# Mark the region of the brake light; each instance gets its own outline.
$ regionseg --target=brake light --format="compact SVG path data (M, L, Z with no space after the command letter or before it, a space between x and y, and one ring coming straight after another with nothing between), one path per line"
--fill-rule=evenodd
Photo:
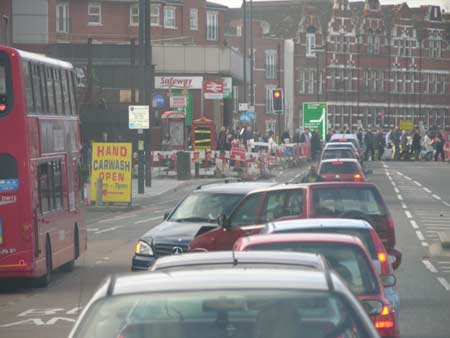
M341 142L346 142L349 140L345 138L342 138L338 140Z
M342 161L335 161L331 163L333 164L331 165L342 165L345 163Z
M362 175L358 174L355 174L354 177L354 181L356 182L360 182L364 179L362 179Z
M6 111L6 107L7 108L5 104L0 104L0 112L2 112Z
M383 264L386 263L387 259L386 254L383 252L379 252L378 255L378 259L382 265Z
M371 313L371 317L374 325L377 330L382 337L388 337L395 336L396 330L395 314L395 310L391 309L387 305L383 305L381 310L375 311Z

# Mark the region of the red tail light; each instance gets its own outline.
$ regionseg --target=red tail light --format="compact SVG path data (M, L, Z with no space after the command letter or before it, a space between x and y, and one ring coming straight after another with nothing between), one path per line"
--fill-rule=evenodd
M6 107L7 108L5 104L0 104L0 112L2 112L6 111Z
M395 315L394 310L390 309L388 306L384 305L382 309L381 313L373 317L373 321L375 328L379 331L380 336L385 337L390 337L395 336L395 325L396 327L395 319Z
M342 161L335 161L331 163L333 164L331 165L342 165L345 163Z
M362 175L359 174L355 174L354 177L354 181L357 182L362 182L363 180Z

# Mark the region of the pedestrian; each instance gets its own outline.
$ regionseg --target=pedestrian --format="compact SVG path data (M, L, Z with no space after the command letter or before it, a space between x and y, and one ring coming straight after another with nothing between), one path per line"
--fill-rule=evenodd
M369 128L366 133L364 137L365 149L365 160L368 161L369 157L369 152L371 155L371 159L373 160L375 159L374 150L374 137L373 133Z
M299 128L298 127L295 131L293 138L293 142L299 144L297 143L301 143L300 142L301 133Z
M422 157L424 160L429 161L433 159L433 143L429 133L426 133L423 140L423 147L424 149Z
M217 148L219 151L223 151L225 147L226 139L226 131L225 127L221 127L221 129L218 136L217 143Z
M321 176L317 174L317 169L315 165L311 165L310 169L306 175L304 175L301 181L301 183L307 183L322 182L323 180Z
M401 133L399 127L396 127L392 133L391 136L391 141L393 145L394 149L393 158L395 160L399 160L400 156L400 143Z
M363 132L362 128L360 128L356 136L357 136L358 141L361 146L363 143Z
M414 155L415 160L418 160L420 156L421 150L421 137L419 132L419 128L417 127L414 132L412 140L411 154L415 154Z
M268 151L270 155L273 155L275 151L277 144L273 138L274 134L274 132L273 131L269 131L268 146Z
M305 141L303 142L308 143L310 143L311 142L311 138L312 136L309 128L305 128L304 135Z
M290 143L290 135L288 130L285 130L282 134L281 138L281 142L286 143L284 144Z
M330 128L329 127L328 132L326 136L326 142L330 142L331 138L333 135L333 130L334 129Z
M408 141L407 132L404 130L403 129L400 139L401 148L401 152L399 158L400 159L408 159Z
M434 160L437 161L438 161L440 155L442 161L445 161L444 146L444 140L442 135L440 131L438 131L435 138L434 142L436 151L435 154Z
M320 157L321 148L322 148L321 144L320 135L318 130L314 130L312 135L311 138L311 154L312 160L318 159L317 158L319 155Z
M386 145L382 130L379 128L375 137L375 144L377 152L377 157L378 161L381 161L383 156L385 147Z

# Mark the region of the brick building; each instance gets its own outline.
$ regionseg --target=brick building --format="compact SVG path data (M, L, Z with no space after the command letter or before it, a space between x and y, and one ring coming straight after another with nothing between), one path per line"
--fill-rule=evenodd
M130 63L132 58L131 40L138 38L139 12L138 0L2 0L2 6L11 8L11 44L19 48L40 52L73 62L79 69L79 74L83 80L81 84L82 120L86 139L97 138L105 132L112 135L110 139L129 138L132 134L127 127L127 107L131 102L130 91L139 73L133 73ZM157 149L161 144L160 124L159 117L165 111L170 110L168 94L189 96L188 121L204 115L216 121L216 128L233 123L232 99L215 100L205 98L203 94L203 81L226 79L226 83L238 85L242 80L242 67L234 66L243 62L240 54L225 45L224 30L224 14L227 8L204 0L152 0L150 21L153 45L153 60L156 78L154 95L158 97L158 105L152 109L152 143ZM92 56L92 77L87 73L88 54ZM92 87L94 94L84 95L85 90ZM176 87L176 82L190 85ZM92 47L88 47L87 40L92 39ZM92 78L89 84L85 81Z
M293 99L293 109L286 114L285 120L291 132L302 123L302 107L304 102L325 101L329 103L329 122L336 127L369 127L398 125L400 120L413 120L416 124L421 121L427 126L450 127L449 74L450 67L449 22L443 10L437 6L425 6L410 9L407 4L383 6L376 0L353 2L346 0L303 0L298 1L280 1L254 2L255 21L264 24L266 29L263 36L255 36L255 48L260 58L264 55L265 44L270 36L271 41L284 40L285 44L290 41L294 42L293 71L282 71L286 97ZM241 46L240 42L226 36L233 46ZM261 93L267 84L263 81L257 90ZM284 60L286 64L291 56L285 53ZM271 119L270 115L263 115L263 119ZM286 85L293 81L292 89ZM227 23L233 27L234 21ZM261 127L264 122L257 122Z

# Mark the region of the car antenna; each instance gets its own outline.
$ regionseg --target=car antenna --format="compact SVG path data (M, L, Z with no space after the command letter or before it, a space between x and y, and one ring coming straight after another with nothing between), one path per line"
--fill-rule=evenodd
M232 253L233 265L235 266L239 265L237 264L239 263L237 258L236 257L235 252L235 248L233 248Z

